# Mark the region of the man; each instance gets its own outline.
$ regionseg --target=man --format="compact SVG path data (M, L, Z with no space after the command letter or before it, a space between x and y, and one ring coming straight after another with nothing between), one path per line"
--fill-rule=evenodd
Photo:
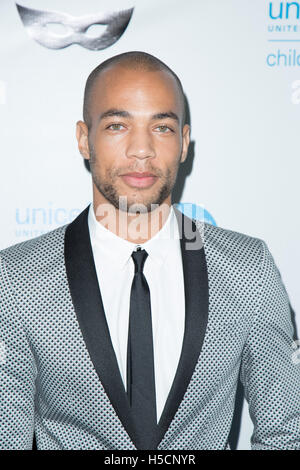
M189 219L171 206L171 196L180 163L186 159L189 142L189 127L185 122L184 96L179 78L161 61L146 53L130 52L113 57L96 68L87 79L84 101L84 121L77 122L77 139L80 152L90 164L93 183L93 203L71 223L35 239L15 245L1 252L0 288L1 340L7 356L1 365L1 402L0 445L2 449L30 449L34 432L38 449L229 449L228 438L233 415L238 378L242 381L254 426L252 449L300 449L300 366L293 358L293 329L288 297L277 268L265 242L259 239Z

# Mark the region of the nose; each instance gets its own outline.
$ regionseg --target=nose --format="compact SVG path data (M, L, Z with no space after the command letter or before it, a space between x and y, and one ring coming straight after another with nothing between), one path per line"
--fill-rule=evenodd
M143 159L152 157L152 159L156 155L154 146L151 134L147 129L143 129L139 128L139 129L132 130L130 134L126 151L126 156L129 158L134 158Z

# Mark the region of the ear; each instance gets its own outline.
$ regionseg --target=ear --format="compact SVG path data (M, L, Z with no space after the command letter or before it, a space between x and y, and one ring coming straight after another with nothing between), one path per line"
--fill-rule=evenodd
M76 137L77 139L79 152L80 152L84 159L88 160L90 159L90 155L88 141L88 128L86 124L82 121L78 121L76 124Z
M190 142L190 126L187 124L185 124L182 131L182 140L183 138L182 145L182 151L181 156L180 163L183 163L185 160L187 156L189 144Z

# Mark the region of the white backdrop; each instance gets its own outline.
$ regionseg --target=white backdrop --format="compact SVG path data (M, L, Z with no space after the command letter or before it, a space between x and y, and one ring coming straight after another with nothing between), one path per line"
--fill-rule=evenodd
M91 201L91 180L77 149L75 137L75 122L82 117L82 103L84 86L87 76L94 67L110 56L130 50L141 50L154 54L168 64L182 79L190 108L194 157L182 165L182 175L187 174L180 201L194 203L205 208L219 226L261 238L267 242L281 273L299 324L300 300L299 278L300 250L299 190L300 36L299 2L294 2L289 8L286 1L243 0L96 0L18 0L22 6L45 11L55 11L79 17L135 7L127 29L115 43L106 49L93 51L76 44L62 49L50 49L36 42L21 20L14 0L0 0L0 55L1 215L0 249L38 235L70 221ZM252 426L245 403L243 408L241 432L238 442L238 449L248 449ZM62 36L68 31L60 25L53 24L45 27L44 34ZM100 28L93 27L86 33L92 37L101 34Z

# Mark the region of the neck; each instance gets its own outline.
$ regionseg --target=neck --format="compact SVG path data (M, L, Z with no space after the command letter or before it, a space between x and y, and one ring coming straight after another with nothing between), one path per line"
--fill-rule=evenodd
M107 201L101 201L97 198L94 197L93 203L93 207L96 218L104 227L118 236L136 244L140 244L144 243L153 237L156 233L160 231L168 218L171 208L171 194L162 204L152 211L144 213L130 213L117 209Z

